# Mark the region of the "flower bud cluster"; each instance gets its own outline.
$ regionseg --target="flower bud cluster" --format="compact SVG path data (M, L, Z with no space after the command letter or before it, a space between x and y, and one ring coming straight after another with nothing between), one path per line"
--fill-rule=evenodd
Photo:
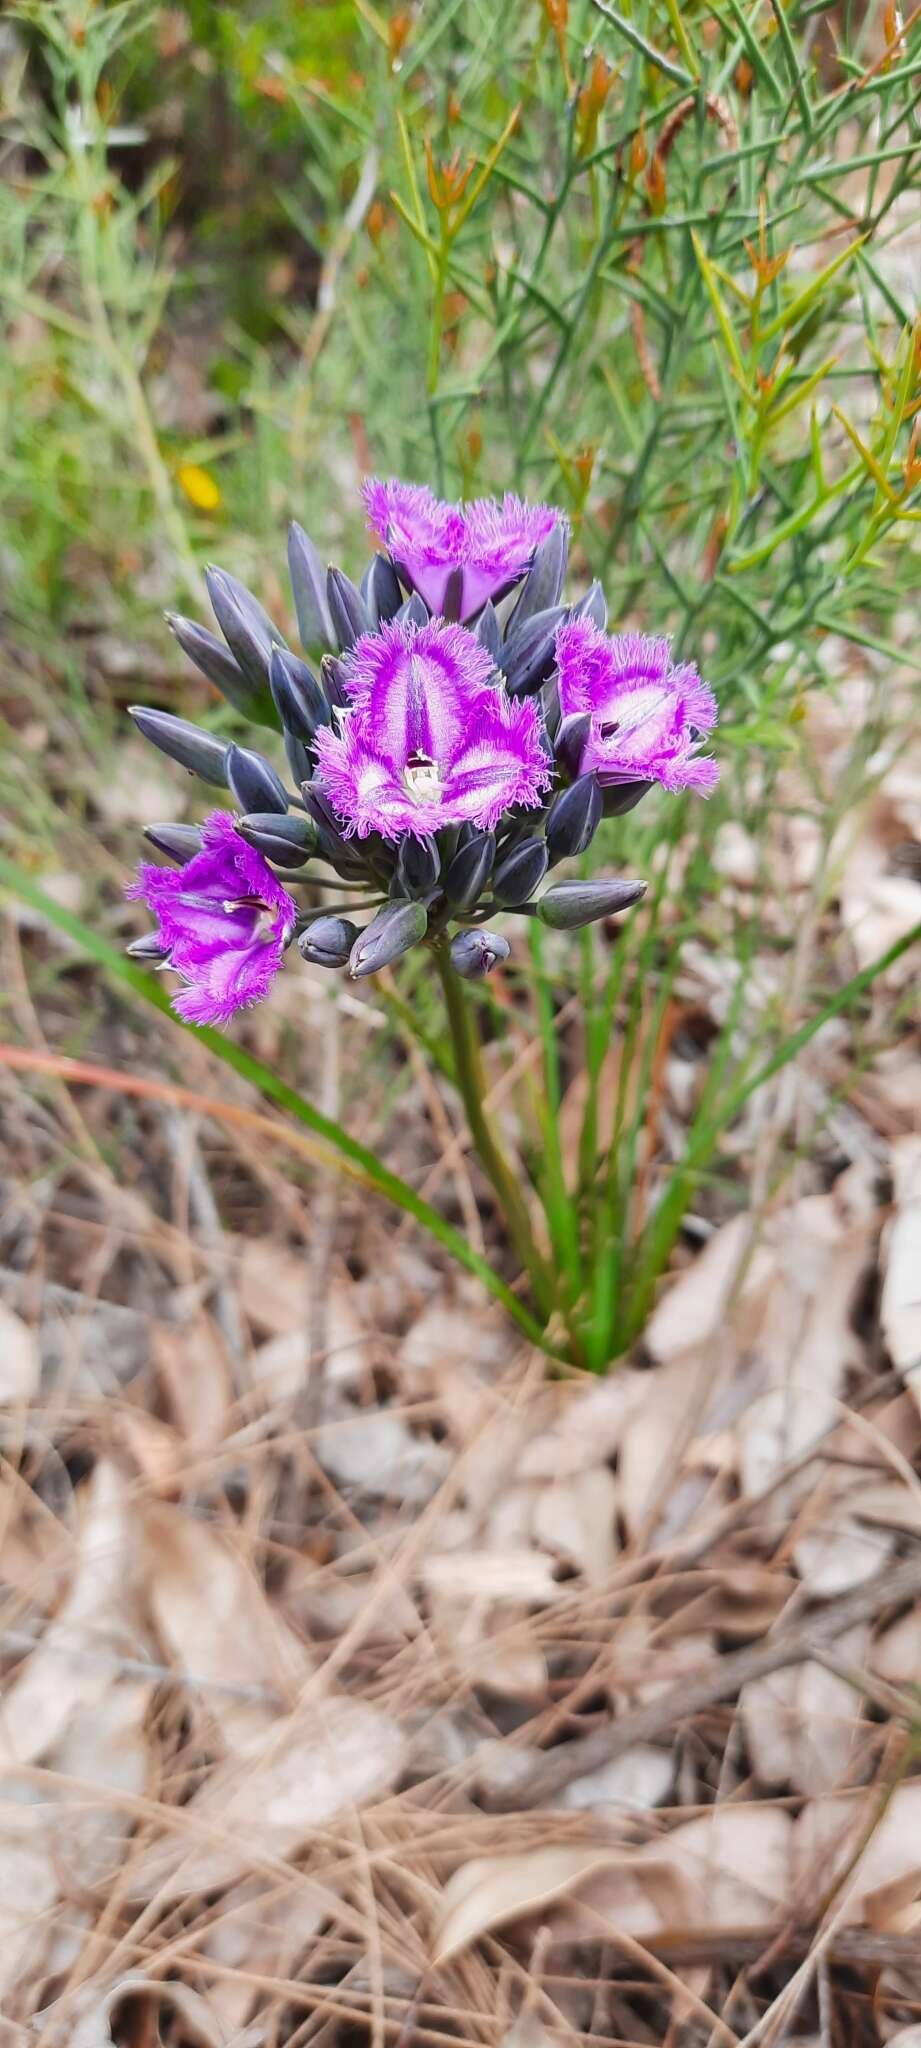
M625 910L644 892L639 881L549 879L561 863L586 853L603 817L627 812L656 781L668 790L712 788L717 768L699 749L717 714L713 696L689 663L673 664L667 640L608 634L605 600L597 583L574 605L563 601L569 530L561 514L511 498L459 506L440 504L426 488L391 482L366 486L368 517L381 543L357 585L334 566L324 571L312 540L295 524L288 539L291 585L303 654L291 649L257 600L230 573L211 568L206 579L220 638L192 620L169 617L182 650L245 718L281 732L287 774L260 750L228 741L162 709L134 707L136 726L156 747L235 804L212 812L202 825L150 824L145 836L172 866L143 862L130 893L146 900L158 927L131 951L177 971L183 984L174 1005L190 1021L220 1023L266 994L292 940L304 961L363 979L423 942L445 945L460 976L479 980L508 958L509 942L490 926L501 913L536 916L551 929L569 930Z

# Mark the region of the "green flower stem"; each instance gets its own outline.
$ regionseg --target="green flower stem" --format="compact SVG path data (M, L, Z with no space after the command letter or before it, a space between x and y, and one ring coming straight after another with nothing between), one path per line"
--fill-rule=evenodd
M551 1276L535 1242L528 1209L515 1175L483 1108L486 1087L479 1036L472 1004L462 981L451 964L448 945L442 940L432 946L445 997L456 1079L476 1153L496 1195L514 1247L532 1287L535 1302L541 1314L548 1318L555 1302Z

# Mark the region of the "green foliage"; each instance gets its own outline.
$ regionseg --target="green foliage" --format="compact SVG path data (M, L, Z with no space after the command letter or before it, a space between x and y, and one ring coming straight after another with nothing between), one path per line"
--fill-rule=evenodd
M162 603L201 604L200 564L216 553L278 607L276 570L287 516L304 519L330 555L362 547L353 485L359 465L433 481L450 493L516 489L565 504L573 519L580 567L603 578L613 616L674 633L678 650L697 657L721 699L722 792L708 807L650 803L608 831L602 861L656 877L649 904L613 950L598 934L536 940L513 1021L488 987L469 1001L513 1066L526 1018L541 1076L517 1094L528 1167L543 1210L571 1350L597 1368L635 1337L691 1199L718 1163L720 1140L748 1078L790 1044L798 1020L783 994L753 1010L744 992L760 929L721 904L711 853L722 820L741 812L763 847L762 891L778 885L765 849L778 771L798 762L822 847L812 906L817 917L833 891L827 849L869 784L871 757L892 734L886 667L921 668L904 626L919 580L921 352L906 231L917 218L921 177L921 24L881 45L878 9L836 9L834 31L814 7L634 0L523 1L498 13L486 0L438 0L411 13L365 1L151 10L73 0L32 0L11 13L24 40L6 52L2 99L8 174L0 202L0 292L9 330L0 370L0 544L18 633L33 646L96 610L153 639ZM734 991L683 1157L650 1208L644 1193L647 1101L688 939L734 962ZM876 676L875 711L835 792L825 790L808 707L838 681L846 648ZM559 1107L571 1079L572 1045L558 1021L576 996L587 1080L575 1163L561 1151ZM192 338L201 391L194 428L170 405L171 380ZM395 1004L438 1044L437 999L408 972ZM848 977L841 961L825 959L806 994L817 1012ZM611 1142L601 1110L612 1038L620 1045ZM790 965L797 931L773 909L768 944Z

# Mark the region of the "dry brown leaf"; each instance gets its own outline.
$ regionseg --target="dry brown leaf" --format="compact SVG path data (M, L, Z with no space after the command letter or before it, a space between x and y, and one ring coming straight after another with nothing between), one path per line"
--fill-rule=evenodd
M883 1786L877 1785L860 1792L809 1801L794 1824L793 1873L797 1896L811 1905L834 1888L836 1912L841 1911L843 1924L874 1924L879 1931L887 1931L877 1914L871 1920L876 1896L897 1885L900 1889L900 1907L906 1898L921 1898L921 1781L899 1784L886 1804Z
M625 1367L594 1385L566 1384L546 1390L555 1398L556 1411L550 1428L543 1428L524 1444L514 1467L519 1480L554 1480L581 1473L586 1467L611 1458L619 1447L627 1417L644 1405L649 1396L650 1376Z
M688 1269L673 1282L653 1312L644 1334L648 1349L664 1364L710 1342L723 1325L730 1296L738 1278L739 1304L744 1306L743 1321L746 1325L771 1284L776 1264L771 1250L756 1244L742 1273L742 1261L750 1240L751 1219L742 1213L717 1230ZM743 1330L739 1342L746 1342Z
M897 1686L911 1684L921 1689L921 1606L917 1603L886 1631L871 1648L868 1661L871 1669L889 1683Z
M98 1983L86 1989L80 2002L80 2014L73 2031L69 2033L69 2048L112 2048L113 2038L109 2021L121 2001L147 1993L153 2003L171 2006L182 2021L183 2037L203 2048L231 2048L230 2035L203 1995L194 1988L174 1979L154 1979L135 1972L121 1978L100 1997ZM254 2028L234 2034L232 2048L256 2048L264 2030Z
M324 1422L315 1435L314 1446L318 1463L341 1484L364 1494L384 1495L417 1507L425 1504L443 1481L452 1463L450 1449L426 1436L415 1436L402 1418L381 1409L360 1410L343 1405L337 1417Z
M668 1751L638 1744L631 1750L595 1771L573 1781L565 1790L561 1802L566 1808L604 1812L612 1807L648 1811L665 1800L675 1777L675 1759Z
M547 1905L607 1863L624 1858L624 1849L558 1844L503 1857L477 1858L457 1869L446 1884L439 1903L433 1939L432 1962L436 1967L445 1963L484 1934Z
M136 1645L132 1618L136 1611L134 1515L126 1499L123 1478L112 1464L101 1462L81 1492L81 1523L74 1576L68 1594L37 1647L14 1678L0 1707L0 1765L36 1761L60 1737L75 1711L100 1699L113 1681L112 1656Z
M25 1792L15 1799L5 1786L0 1793L0 2004L6 2003L6 1995L30 1970L47 1940L48 1926L45 1919L57 1900L58 1884L48 1846L44 1807L30 1802Z
M848 1511L849 1488L843 1483L823 1513L822 1524L798 1537L793 1547L793 1557L800 1577L814 1598L832 1598L870 1579L882 1569L895 1547L895 1537L888 1530L864 1528Z
M880 1304L880 1319L885 1341L894 1366L906 1375L908 1387L921 1408L921 1135L911 1134L895 1141L891 1147L894 1212L884 1234L882 1249L884 1276Z
M518 1603L545 1604L560 1597L563 1589L555 1578L552 1559L532 1550L494 1552L469 1550L431 1555L422 1560L420 1568L423 1585L434 1595L488 1602L507 1600Z
M611 1924L642 1938L676 1925L708 1932L723 1927L770 1928L789 1900L794 1824L786 1811L766 1804L722 1805L641 1848L630 1862L591 1881L579 1895ZM566 1922L567 1933L586 1932L576 1903L573 1917Z
M151 1350L167 1391L176 1424L186 1444L198 1450L210 1449L224 1440L232 1394L225 1343L212 1317L202 1311L183 1324L154 1324L151 1329Z
M766 1372L769 1391L754 1401L738 1423L743 1487L748 1494L762 1490L786 1462L795 1458L837 1421L848 1370L862 1364L862 1351L852 1325L852 1309L865 1258L869 1255L875 1227L872 1215L864 1213L854 1222L842 1214L841 1202L832 1195L806 1196L774 1220L773 1232L779 1260L755 1339L755 1348ZM778 1515L784 1505L779 1496L775 1503Z
M313 1669L309 1653L286 1622L273 1610L252 1570L227 1537L174 1507L149 1506L143 1516L148 1595L159 1634L185 1678L203 1689L218 1730L231 1748L277 1716L280 1701L291 1700ZM263 1689L268 1696L263 1703L233 1697L233 1688ZM209 1700L208 1687L216 1688Z
M40 1355L36 1332L0 1300L0 1405L28 1403L37 1392L40 1376Z
M547 1550L574 1564L590 1584L603 1581L617 1557L616 1517L618 1493L614 1476L606 1466L596 1466L571 1479L561 1479L538 1492L533 1511L533 1529L536 1540Z
M405 1767L407 1739L393 1718L371 1705L343 1695L304 1706L241 1746L233 1758L218 1766L183 1809L183 1829L138 1863L132 1874L134 1896L145 1896L162 1884L164 1897L172 1900L240 1881L265 1865L288 1857L317 1831L325 1829L340 1816L384 1796Z
M855 1734L861 1710L860 1696L847 1681L815 1662L789 1667L745 1685L740 1698L747 1746L756 1774L765 1786L788 1783L809 1796L830 1792L842 1785L853 1753ZM839 1647L842 1657L857 1665L863 1661L867 1631L860 1629L842 1638Z

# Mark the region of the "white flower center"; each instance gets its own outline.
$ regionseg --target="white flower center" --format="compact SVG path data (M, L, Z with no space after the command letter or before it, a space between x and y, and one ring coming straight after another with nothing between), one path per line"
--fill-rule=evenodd
M441 789L441 779L438 764L425 753L418 751L409 756L403 772L403 781L410 798L418 804L438 797Z

